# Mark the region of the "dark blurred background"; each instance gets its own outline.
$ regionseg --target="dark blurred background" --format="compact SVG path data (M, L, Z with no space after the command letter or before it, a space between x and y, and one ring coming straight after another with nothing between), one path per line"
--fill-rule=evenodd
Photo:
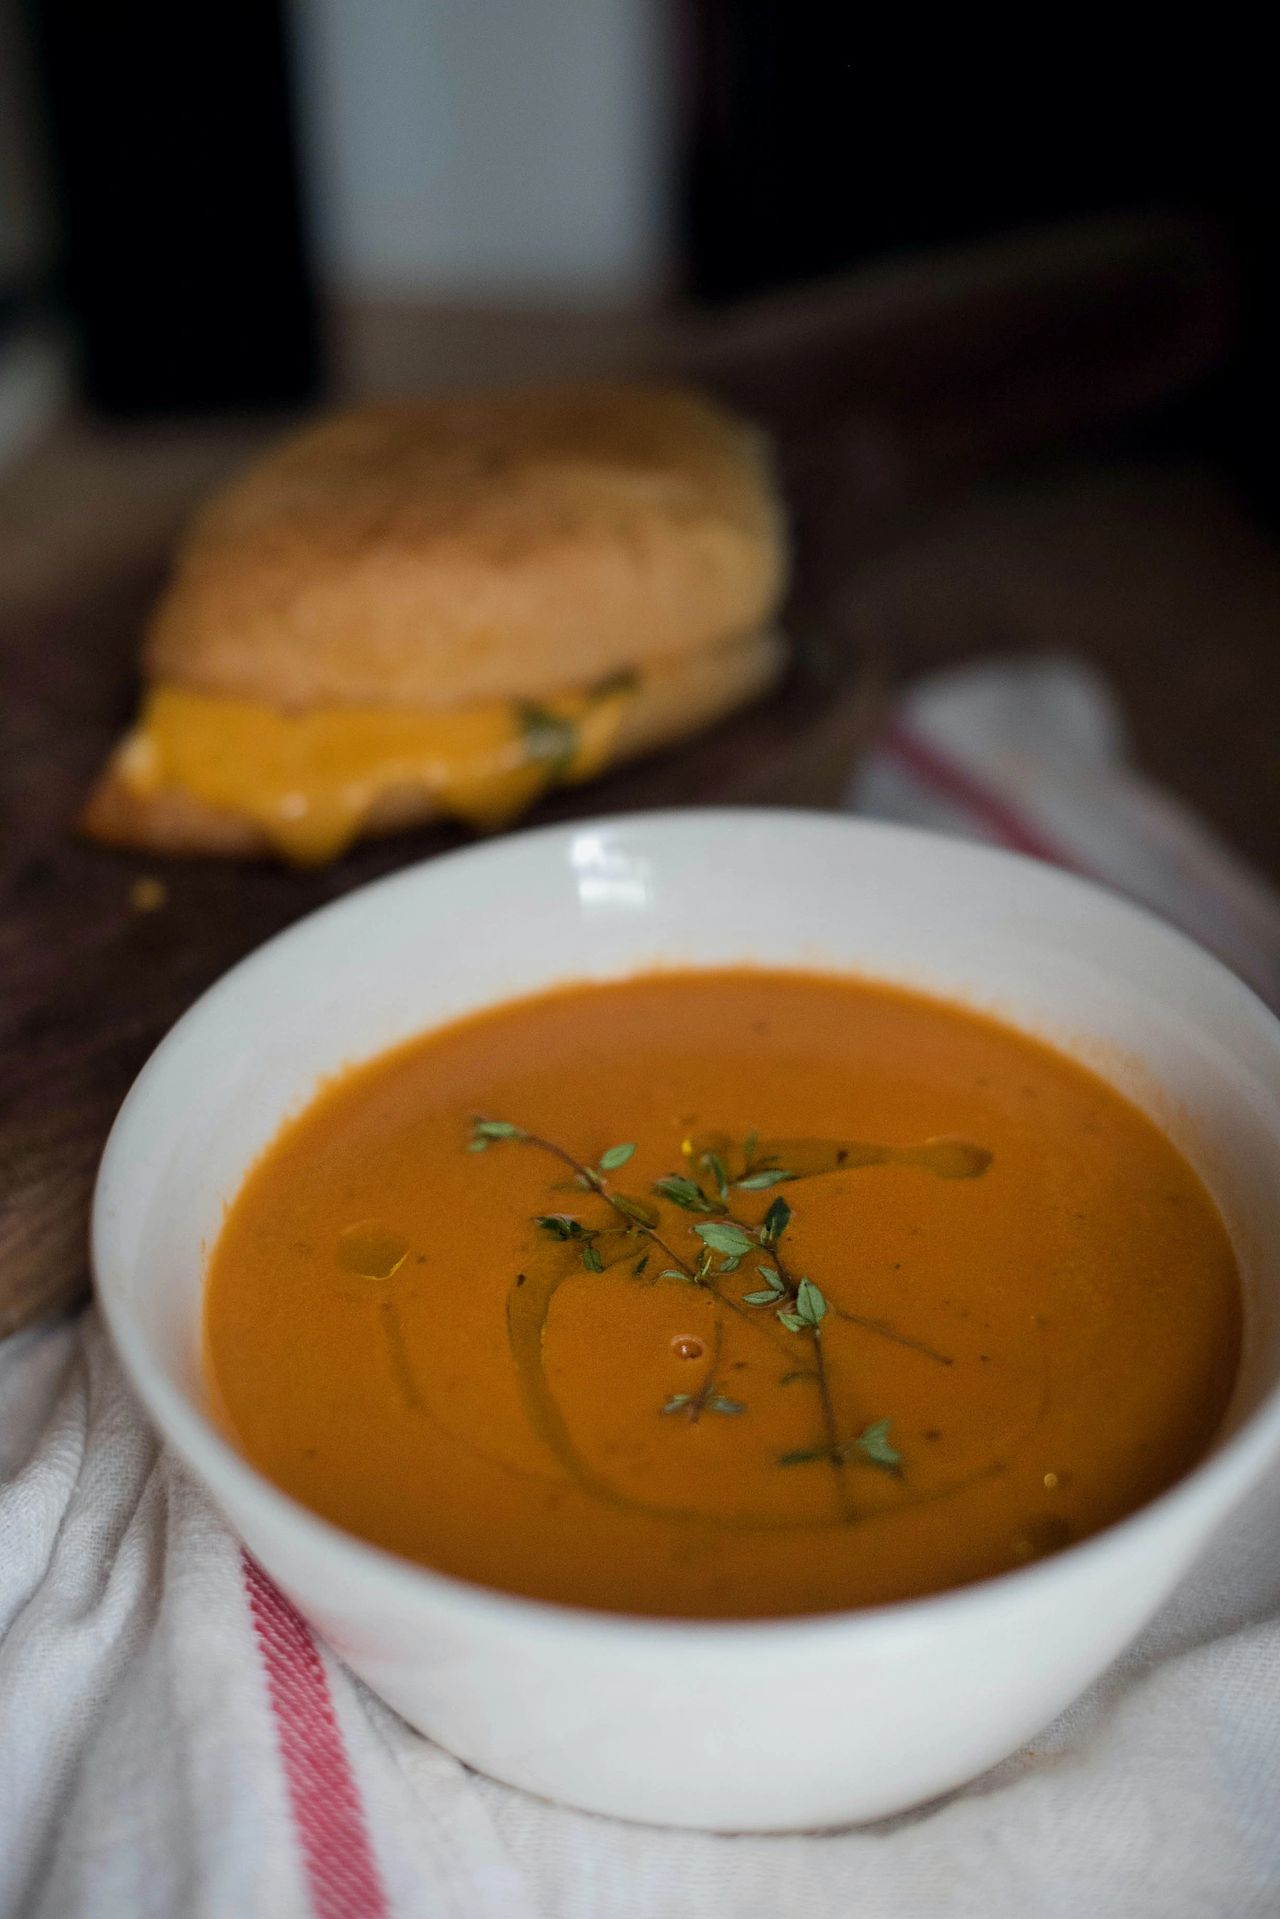
M229 0L217 7L76 0L0 0L0 320L10 347L55 333L70 352L73 390L105 416L288 405L346 388L509 372L637 351L618 323L705 309L1097 214L1185 214L1202 223L1203 267L1232 313L1229 341L1204 340L1199 377L1165 396L1178 417L1160 424L1209 445L1270 495L1277 181L1261 47L1222 11L1189 32L1155 31L1098 11L1048 29L761 0ZM463 315L478 315L469 353Z
M802 0L225 0L217 8L146 0L0 0L0 589L16 612L100 603L84 647L119 684L104 730L127 712L136 630L175 536L198 498L307 407L349 397L606 372L677 373L706 381L774 431L797 536L792 632L899 678L988 651L1083 652L1116 681L1148 764L1280 872L1268 710L1280 692L1275 460L1278 190L1263 41L1222 8L1191 31L1101 12L1027 23L830 8ZM105 695L85 682L86 719Z

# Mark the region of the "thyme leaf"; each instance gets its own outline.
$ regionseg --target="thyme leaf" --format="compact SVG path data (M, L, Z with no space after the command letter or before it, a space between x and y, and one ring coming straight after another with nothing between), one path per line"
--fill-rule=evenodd
M827 1302L821 1290L806 1276L801 1279L797 1287L794 1302L779 1310L777 1316L781 1323L790 1331L797 1332L808 1330L817 1334L828 1309Z
M868 1425L854 1443L857 1450L872 1463L886 1470L897 1472L901 1466L901 1453L889 1442L891 1419L885 1418Z
M888 1418L873 1423L853 1440L819 1447L794 1450L780 1456L777 1463L784 1468L826 1460L841 1464L859 1456L887 1471L899 1473L901 1465L901 1454L887 1441L891 1422ZM804 1375L787 1375L792 1378Z
M757 1269L757 1275L765 1281L765 1290L757 1291L743 1296L743 1303L750 1306L773 1305L785 1296L786 1289L780 1275L772 1268L761 1265Z
M708 1248L731 1257L739 1256L753 1251L755 1243L747 1230L729 1221L711 1221L696 1224L693 1229Z
M745 1404L713 1391L706 1396L684 1393L671 1395L660 1409L663 1414L671 1414L683 1411L693 1419L698 1412L707 1411L723 1415L739 1415L746 1411Z
M717 1152L710 1150L701 1156L701 1162L710 1173L716 1186L719 1197L722 1201L727 1197L730 1183L727 1170L723 1160Z
M827 1313L827 1303L821 1291L807 1276L800 1280L797 1291L796 1310L801 1319L816 1330Z
M709 1199L695 1182L683 1175L675 1174L658 1179L652 1190L660 1197L666 1199L686 1211L698 1213L721 1213L725 1210L721 1202Z
M792 1216L792 1211L786 1200L779 1196L769 1206L760 1230L760 1243L767 1248L776 1246L786 1230Z
M588 1230L579 1219L572 1215L561 1213L534 1215L534 1224L550 1238L561 1241L586 1237Z

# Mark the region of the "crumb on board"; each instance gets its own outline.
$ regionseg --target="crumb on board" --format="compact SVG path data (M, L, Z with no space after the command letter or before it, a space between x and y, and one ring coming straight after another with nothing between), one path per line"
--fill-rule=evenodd
M163 881L153 876L141 876L132 883L129 894L131 906L139 913L150 913L158 910L166 904L169 890Z

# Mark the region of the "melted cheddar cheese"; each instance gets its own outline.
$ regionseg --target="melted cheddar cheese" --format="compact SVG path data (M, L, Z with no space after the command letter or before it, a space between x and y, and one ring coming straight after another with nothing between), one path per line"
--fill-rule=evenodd
M282 855L300 864L322 863L335 857L355 838L377 802L387 794L421 794L445 813L482 828L498 827L520 814L549 786L593 778L610 761L632 685L619 681L602 688L569 692L535 705L494 701L450 710L326 708L291 715L251 702L160 684L149 692L136 727L122 747L117 770L132 791L146 797L175 787L218 809L253 821Z

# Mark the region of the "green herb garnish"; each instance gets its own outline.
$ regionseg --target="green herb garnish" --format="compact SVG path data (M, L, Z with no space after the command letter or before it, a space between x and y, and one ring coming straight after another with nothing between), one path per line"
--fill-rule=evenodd
M693 1420L701 1410L726 1415L742 1414L746 1409L744 1404L719 1393L713 1393L704 1400L699 1395L677 1394L670 1396L660 1410L666 1415L684 1410Z
M701 1163L711 1175L716 1187L718 1196L722 1201L726 1199L730 1184L728 1173L723 1160L718 1153L709 1150L701 1156Z
M491 1142L502 1140L522 1140L528 1137L520 1128L508 1122L477 1118L472 1121L472 1134L469 1150L477 1152L486 1150Z
M793 1279L778 1248L794 1216L783 1196L772 1199L759 1226L732 1216L727 1199L733 1190L756 1192L821 1171L901 1159L925 1165L943 1177L975 1177L989 1161L980 1149L946 1141L945 1164L933 1142L920 1149L863 1148L822 1142L781 1142L758 1158L759 1135L749 1134L741 1149L721 1135L684 1146L686 1157L706 1174L715 1194L686 1174L671 1173L653 1184L652 1196L696 1217L689 1229L701 1243L696 1258L685 1258L664 1234L658 1206L613 1189L608 1176L634 1158L635 1142L612 1145L590 1166L563 1147L508 1121L475 1118L468 1147L477 1152L503 1141L533 1145L567 1167L574 1187L611 1213L614 1222L594 1225L568 1211L534 1215L534 1225L552 1241L574 1245L586 1271L598 1275L625 1262L630 1280L646 1275L655 1246L667 1259L656 1278L706 1288L715 1302L778 1340L774 1318L786 1333L809 1335L813 1365L784 1373L781 1385L808 1379L818 1388L823 1442L784 1454L778 1463L788 1467L825 1460L834 1474L842 1519L856 1518L844 1480L845 1467L857 1460L900 1475L901 1455L890 1441L891 1420L876 1420L851 1440L840 1440L823 1332L829 1313L948 1365L949 1359L883 1322L861 1316L833 1302L808 1275ZM528 1368L538 1369L549 1291L541 1299L542 1321L530 1316L530 1288L511 1297L521 1299L518 1361L538 1426L583 1483L596 1483L591 1468L577 1456L545 1383L534 1383ZM711 1363L697 1392L672 1394L660 1410L696 1422L703 1412L731 1417L747 1410L716 1381L723 1334L717 1317ZM721 1282L753 1254L760 1286L737 1298Z
M847 1463L860 1457L881 1468L896 1474L901 1470L901 1455L889 1442L887 1436L892 1421L884 1419L870 1425L853 1440L820 1447L800 1449L783 1454L778 1461L779 1466L790 1467L822 1461L833 1461L840 1464Z
M792 1210L785 1199L778 1197L769 1206L760 1230L760 1243L767 1248L776 1247L785 1232L792 1217Z
M797 1312L804 1321L815 1328L819 1326L827 1311L827 1303L820 1289L807 1277L803 1277L800 1282L797 1294Z
M826 1300L820 1289L806 1277L801 1279L797 1288L793 1307L779 1310L777 1317L788 1330L798 1332L806 1330L817 1331L828 1310Z
M578 751L579 741L578 728L573 722L558 715L542 704L535 702L522 702L517 711L525 754L529 760L546 766L549 776L553 781L569 769Z
M765 1288L743 1295L743 1303L750 1306L764 1306L775 1305L787 1296L784 1284L777 1270L760 1265L757 1269L757 1276L765 1281Z
M666 1199L687 1211L701 1213L722 1213L725 1209L719 1201L710 1200L695 1182L682 1175L670 1175L656 1181L652 1190L659 1196Z
M535 1215L533 1223L548 1236L554 1239L564 1241L584 1237L588 1231L576 1216L560 1213L543 1215Z
M747 1229L733 1222L718 1220L698 1223L692 1229L704 1242L706 1246L717 1252L733 1257L739 1257L754 1250L756 1241Z
M896 1472L901 1468L901 1455L890 1443L888 1437L891 1421L887 1418L875 1422L864 1429L854 1442L856 1449L872 1463L885 1469Z

